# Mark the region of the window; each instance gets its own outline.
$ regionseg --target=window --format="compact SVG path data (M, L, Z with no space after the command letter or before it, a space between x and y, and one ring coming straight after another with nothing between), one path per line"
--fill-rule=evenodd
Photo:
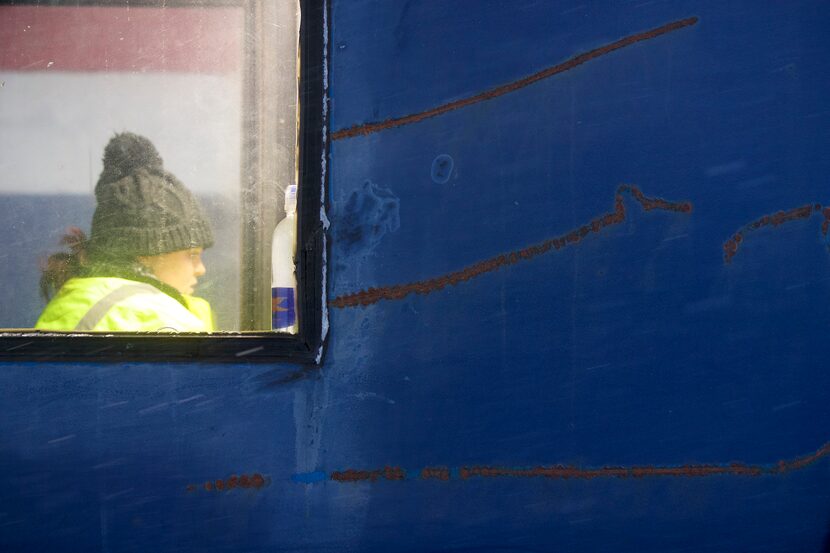
M0 6L0 123L5 131L0 134L0 227L7 239L0 249L0 354L6 357L86 357L185 358L198 355L216 358L289 358L301 361L318 359L325 317L322 295L324 235L321 207L324 141L325 3L291 0L101 1L96 3L58 2ZM296 190L296 216L284 219L286 191ZM132 310L130 301L153 313L165 312L164 319ZM45 309L44 293L54 299Z

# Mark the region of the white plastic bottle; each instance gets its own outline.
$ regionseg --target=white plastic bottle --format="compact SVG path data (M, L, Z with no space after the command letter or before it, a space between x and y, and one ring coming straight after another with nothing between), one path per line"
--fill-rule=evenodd
M294 260L296 247L296 226L297 184L286 186L285 195L285 218L279 222L273 233L272 246L272 329L276 331L294 333L298 332L297 315L295 264Z

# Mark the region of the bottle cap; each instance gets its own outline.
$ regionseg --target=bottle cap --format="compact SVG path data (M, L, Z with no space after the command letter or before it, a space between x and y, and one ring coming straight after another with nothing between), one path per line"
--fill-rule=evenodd
M297 184L293 184L287 186L285 190L285 196L284 209L286 214L292 214L296 212L297 202Z

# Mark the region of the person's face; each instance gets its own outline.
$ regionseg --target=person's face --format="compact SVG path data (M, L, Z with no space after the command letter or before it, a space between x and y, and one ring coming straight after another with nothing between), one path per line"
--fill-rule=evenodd
M186 249L158 255L139 258L139 262L150 270L160 281L173 287L183 294L188 295L192 294L198 278L205 274L206 270L201 258L202 248Z

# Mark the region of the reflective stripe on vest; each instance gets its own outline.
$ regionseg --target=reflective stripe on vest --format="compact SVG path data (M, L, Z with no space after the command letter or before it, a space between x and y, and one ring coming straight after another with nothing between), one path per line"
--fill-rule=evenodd
M76 331L91 331L111 309L120 302L135 295L142 293L156 293L161 294L164 293L151 285L143 283L135 283L122 286L110 292L92 306L81 319L75 327Z

